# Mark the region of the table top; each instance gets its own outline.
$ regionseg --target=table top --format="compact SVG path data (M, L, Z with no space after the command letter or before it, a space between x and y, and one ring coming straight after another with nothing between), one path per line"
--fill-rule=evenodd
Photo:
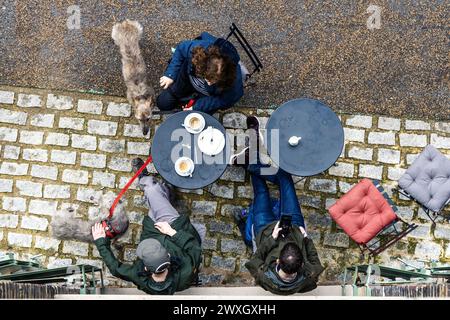
M197 111L181 111L172 115L163 122L156 131L152 141L151 153L155 168L164 179L171 184L177 187L187 189L197 189L205 187L220 178L226 169L230 155L231 148L225 129L219 121L213 117L205 113ZM199 134L190 134L182 125L186 116L193 112L200 113L205 119L205 130L210 126L219 130L225 135L225 147L220 153L214 156L209 156L202 153L198 147L197 141ZM195 165L192 177L184 177L177 174L174 165L176 160L182 156L186 156L192 159Z
M318 100L302 98L303 99L296 99L286 102L273 112L266 126L267 132L267 140L266 144L268 152L271 158L280 168L293 175L306 177L318 174L326 170L332 166L340 156L344 143L344 133L342 125L336 114L327 106ZM302 137L297 146L291 146L288 141L291 136L297 136Z

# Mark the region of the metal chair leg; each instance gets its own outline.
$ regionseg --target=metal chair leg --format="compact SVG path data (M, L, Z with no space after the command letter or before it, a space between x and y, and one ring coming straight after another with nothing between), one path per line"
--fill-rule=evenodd
M100 291L99 289L100 293L100 294L104 294L105 289L104 282L103 272L101 268L100 270Z
M347 272L347 268L345 268L344 273L343 280L341 288L341 295L344 296L346 295L346 288L345 290L346 284Z
M356 284L358 277L358 266L356 266L355 269L352 280L352 291L353 296L358 296L358 288Z
M420 203L414 198L402 189L401 188L397 188L397 191L404 196L417 203L424 211L430 220L431 220L433 227L434 225L435 227L437 218L440 216L443 209L446 205L450 203L450 199L445 203L439 211L435 212L426 207Z
M86 272L84 264L81 269L82 273L82 278L83 282L82 287L80 290L80 294L87 294L87 285Z
M294 183L295 185L306 179L308 177L303 177Z
M371 251L370 255L374 257L394 244L418 227L416 224L408 224L408 227L404 230L391 239L386 243L383 245ZM401 221L405 223L402 219Z
M436 221L437 217L438 217L436 213L434 213L434 218L432 217L433 211L432 213L429 209L425 208L422 205L422 208L431 221L433 226L437 225L436 224Z
M369 264L368 268L367 269L367 277L364 285L365 289L365 294L366 296L370 296L371 295L370 282L372 270L372 264Z
M92 288L90 289L90 293L93 294L97 293L96 292L96 284L95 273L95 269L93 266L91 270L92 278Z

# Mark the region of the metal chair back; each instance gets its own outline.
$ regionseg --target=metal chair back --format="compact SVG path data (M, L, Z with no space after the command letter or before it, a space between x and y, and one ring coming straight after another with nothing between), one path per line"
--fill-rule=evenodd
M224 39L229 40L229 38L233 36L238 42L241 46L251 61L254 67L252 71L247 74L245 78L245 81L249 80L255 72L259 72L262 70L263 66L259 58L242 33L236 25L235 23L231 23L233 24L229 27L230 31L226 38Z

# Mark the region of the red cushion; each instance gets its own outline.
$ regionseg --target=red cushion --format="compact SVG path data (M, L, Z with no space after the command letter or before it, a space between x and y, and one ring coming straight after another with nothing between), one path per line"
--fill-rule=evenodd
M365 244L375 237L383 228L393 222L397 217L392 208L384 197L369 179L363 179L332 206L329 210L331 216L336 222L353 240L359 244Z

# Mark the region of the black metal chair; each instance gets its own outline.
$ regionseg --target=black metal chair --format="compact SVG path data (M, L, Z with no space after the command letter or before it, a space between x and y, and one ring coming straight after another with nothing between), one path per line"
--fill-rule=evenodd
M249 80L255 72L259 72L262 70L263 66L260 60L244 36L235 23L231 23L233 24L229 27L230 31L228 36L224 39L229 40L230 37L234 36L245 52L249 58L252 63L254 67L252 71L247 73L245 76L245 82ZM244 64L240 62L241 70L243 66L243 68L247 69Z

